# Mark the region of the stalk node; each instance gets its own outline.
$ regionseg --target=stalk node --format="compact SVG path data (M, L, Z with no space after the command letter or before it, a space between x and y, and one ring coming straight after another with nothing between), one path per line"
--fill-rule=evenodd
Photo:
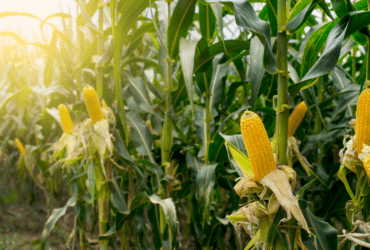
M290 109L290 105L288 104L282 104L281 106L276 108L276 111L277 115L285 111L285 110L289 110Z
M283 26L279 29L277 33L281 33L288 32L288 31L285 25Z

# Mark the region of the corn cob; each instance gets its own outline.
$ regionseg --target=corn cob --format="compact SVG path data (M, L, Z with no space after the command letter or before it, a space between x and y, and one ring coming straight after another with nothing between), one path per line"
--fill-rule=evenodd
M363 146L363 143L369 145L370 143L370 89L366 89L360 94L357 105L356 122L356 127L355 131L356 135L355 134L357 149L357 153L360 154L362 150Z
M369 178L370 178L370 154L368 154L365 158L364 163L363 161L364 167L364 168Z
M83 92L85 103L87 107L88 112L91 119L94 124L99 121L104 119L104 115L97 95L95 91L95 89L88 85L85 88L84 86Z
M58 107L61 120L64 133L68 133L72 130L74 126L70 116L69 112L67 108L64 104L60 104Z
M20 154L24 155L26 154L25 149L23 145L17 137L15 140L15 142L17 147L20 153Z
M300 102L291 114L289 118L288 125L288 137L289 137L293 136L296 131L298 127L302 121L307 111L307 107L304 101Z
M273 152L271 146L268 136L262 121L259 116L255 113L250 111L245 111L241 118L241 127L242 135L252 167L254 175L254 180L259 181L266 175L270 172L276 169L276 164L274 158Z

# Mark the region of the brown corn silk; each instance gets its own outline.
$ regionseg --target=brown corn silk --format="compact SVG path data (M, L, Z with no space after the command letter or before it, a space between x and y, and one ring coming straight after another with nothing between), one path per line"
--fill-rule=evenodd
M270 172L276 169L276 165L273 153L269 139L265 128L262 121L259 116L255 113L250 111L245 111L241 118L241 126L242 136L247 150L248 156L250 160L254 175L254 179L259 182L262 178Z

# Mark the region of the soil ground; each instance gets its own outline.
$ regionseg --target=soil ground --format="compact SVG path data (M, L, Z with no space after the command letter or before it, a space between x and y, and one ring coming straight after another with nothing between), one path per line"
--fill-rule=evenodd
M13 203L12 206L4 207L0 210L0 250L18 250L39 249L40 238L47 219L47 214L43 211L34 209L36 206L26 208L21 206L17 207ZM65 244L62 244L63 240L63 234L67 233L63 229L56 233L52 233L51 237L49 237L48 244L46 249L60 250L69 249ZM62 218L58 224L62 228L68 227L68 221L75 213L71 211Z

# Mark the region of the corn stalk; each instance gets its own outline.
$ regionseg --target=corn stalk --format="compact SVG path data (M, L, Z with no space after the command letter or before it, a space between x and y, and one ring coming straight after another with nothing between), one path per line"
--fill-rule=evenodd
M101 175L102 180L104 180L104 184L101 187L101 189L99 195L99 235L104 235L109 229L109 201L110 193L107 181L110 179L111 171L111 163L108 158L105 163L104 165L106 173L105 180L102 173L100 173ZM100 249L104 250L108 250L109 248L108 243L109 245L109 240L105 240L101 242L101 247Z
M100 60L100 58L103 54L104 44L103 27L104 23L104 14L103 10L104 6L103 4L103 0L99 0L99 19L98 17L99 29L98 39L97 50L98 60ZM97 93L100 98L103 97L103 70L102 66L98 66L96 70L96 81L97 79L96 85Z
M316 84L317 88L317 98L319 102L321 102L323 98L323 76L320 76ZM322 129L321 119L320 116L319 112L316 112L315 114L314 133L316 135L320 133ZM356 65L355 56L355 49L354 47L353 52L354 54L352 58L352 68L354 63L355 66ZM322 12L322 22L325 23L325 14L326 13ZM320 148L320 144L319 142L318 147L319 149L318 154L321 152ZM317 158L320 163L322 162L322 159L318 157ZM353 76L356 73L352 73Z
M167 176L171 174L171 158L170 156L173 138L172 137L172 123L170 114L172 102L171 103L172 80L172 59L170 54L166 52L166 65L165 84L164 93L165 97L165 101L164 122L161 135L161 158L162 164L165 169L165 175ZM165 233L166 224L165 215L163 210L160 206L159 211L159 215L161 236L162 240ZM171 17L171 0L167 1L167 31L168 33ZM159 191L161 198L166 198L169 194L168 186L167 183L164 189L160 188ZM167 37L167 50L171 41L168 40L168 34Z
M77 48L78 50L76 54L76 60L77 64L76 71L76 81L78 89L81 91L83 87L81 81L81 33L79 30L78 22L76 20L76 36ZM76 8L76 15L78 18L79 14L79 5L77 5ZM76 95L76 101L80 101L80 99L79 95Z
M287 162L287 150L288 128L289 110L287 106L288 102L288 82L287 59L287 36L286 31L284 27L286 23L286 0L278 0L278 32L277 36L278 52L277 56L278 66L278 92L277 115L277 143L278 141L277 150L277 160L279 163L286 164Z

